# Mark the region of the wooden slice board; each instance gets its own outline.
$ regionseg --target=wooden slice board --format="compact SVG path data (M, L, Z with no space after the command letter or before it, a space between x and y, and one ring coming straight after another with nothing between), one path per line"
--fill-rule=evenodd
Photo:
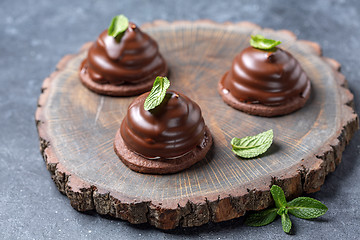
M327 174L333 171L340 162L343 150L358 127L358 118L353 109L353 96L347 88L346 80L339 72L340 64L334 60L321 57L320 47L315 43L297 40L293 33L286 30L275 31L270 29L263 29L253 24L244 22L219 24L207 21L167 23L160 20L141 27L158 42L161 52L167 61L170 69L171 88L184 93L200 105L205 121L213 135L214 145L203 161L180 173L164 176L140 174L129 170L116 156L113 149L113 139L130 103L135 97L116 98L97 95L84 87L79 81L78 70L80 63L86 56L89 44L85 44L79 54L65 56L59 63L55 72L44 81L36 113L36 119L41 145L41 152L54 181L61 192L67 195L72 206L79 211L95 210L100 214L106 214L123 219L135 224L147 222L161 229L170 229L180 226L188 227L201 225L211 221L216 222L228 220L244 215L246 211L264 209L273 203L269 190L272 184L281 185L288 198L319 190ZM313 83L311 97L304 108L290 115L272 118L252 116L235 110L224 103L217 92L217 82L230 67L234 56L247 46L251 34L260 34L282 41L281 47L292 53L299 61ZM255 159L243 160L233 155L229 143L232 137L242 137L256 134L269 129L274 129L274 143L267 153Z

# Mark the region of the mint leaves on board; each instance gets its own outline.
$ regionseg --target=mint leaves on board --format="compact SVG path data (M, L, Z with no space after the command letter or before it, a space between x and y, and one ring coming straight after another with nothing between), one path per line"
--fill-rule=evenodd
M159 105L160 105L164 98L165 98L166 92L170 85L170 82L167 77L165 77L158 76L155 80L152 88L144 103L144 109L148 111L149 110L153 109Z
M250 41L250 45L255 48L263 50L269 50L282 43L281 42L281 41L274 40L270 39L266 39L264 36L260 35L257 35L253 36L252 34Z
M113 18L109 27L108 28L108 34L109 36L113 36L117 42L120 42L121 39L127 29L129 25L129 23L128 18L123 15L118 15Z
M289 215L289 213L299 218L308 219L316 218L326 213L328 209L326 206L319 201L312 198L306 197L300 197L296 198L289 202L286 202L285 195L283 191L280 187L276 185L272 185L270 191L275 202L276 208L267 209L259 212L254 213L248 216L246 220L245 219L245 224L256 227L261 226L267 225L274 221L277 215L281 216L282 227L285 233L289 233L291 229L292 225Z
M232 150L235 154L243 158L252 158L258 156L263 153L266 152L271 145L273 141L273 129L266 131L255 136L248 136L240 139L235 137L231 140Z

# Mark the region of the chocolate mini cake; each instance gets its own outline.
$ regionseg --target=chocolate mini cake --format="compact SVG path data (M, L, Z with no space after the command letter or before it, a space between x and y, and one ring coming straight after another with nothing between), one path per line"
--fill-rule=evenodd
M288 52L275 46L265 50L250 46L237 55L234 60L231 69L223 77L218 85L218 90L224 101L232 107L250 114L269 117L288 114L304 106L310 95L311 84L309 79L297 60Z
M188 168L205 157L212 144L212 137L208 128L205 124L199 106L189 98L182 94L174 91L168 90L162 103L154 109L148 111L144 109L144 103L149 93L145 93L134 100L128 108L127 114L123 120L120 128L116 134L114 145L115 152L125 165L135 171L143 173L162 174L174 173Z
M130 96L140 94L150 90L152 86L153 80L157 75L167 75L168 71L166 62L159 52L157 43L148 35L140 30L134 23L127 23L124 32L120 33L118 37L110 36L107 29L102 32L95 43L90 47L87 58L83 61L80 67L80 78L82 82L86 87L95 92L101 94L115 96ZM124 16L120 15L123 18L127 20Z

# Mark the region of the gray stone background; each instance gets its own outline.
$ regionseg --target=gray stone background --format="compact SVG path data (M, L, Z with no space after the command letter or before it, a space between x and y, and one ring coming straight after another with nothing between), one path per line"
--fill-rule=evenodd
M38 139L34 121L34 114L43 79L53 71L56 64L65 54L76 53L84 42L95 40L99 33L107 27L112 17L123 12L133 21L139 25L156 19L173 20L184 20L211 19L218 22L231 21L251 21L263 27L278 29L288 29L294 32L299 38L317 42L322 46L324 56L336 59L342 64L342 71L348 79L350 88L355 95L356 109L359 113L360 100L360 1L320 1L281 0L269 1L212 1L167 1L163 0L147 1L143 0L125 1L87 1L65 0L61 1L31 0L18 1L10 0L1 0L0 5L0 188L0 239L181 239L238 239L242 238L249 239L358 239L360 235L360 165L360 135L358 131L343 155L343 161L334 173L330 174L320 192L310 195L326 204L330 210L323 217L312 221L293 218L295 236L286 235L281 228L280 219L270 225L259 228L254 228L243 225L243 218L217 224L208 224L199 228L178 229L171 231L160 231L146 224L135 226L124 221L106 218L93 213L83 214L72 209L67 198L59 193L51 179L39 152Z

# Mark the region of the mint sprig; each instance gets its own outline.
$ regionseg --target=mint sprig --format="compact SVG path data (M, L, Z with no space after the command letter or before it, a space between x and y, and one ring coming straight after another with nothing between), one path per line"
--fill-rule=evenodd
M108 28L108 34L109 36L113 36L117 42L121 42L120 41L125 32L128 28L129 24L128 18L123 15L116 15L112 20L109 27Z
M263 50L268 50L272 49L276 46L282 43L280 42L282 41L273 40L271 39L267 39L263 36L261 35L257 35L253 36L252 34L250 41L250 45L255 48Z
M248 216L246 220L245 219L245 224L256 227L261 226L267 225L274 221L277 215L281 216L282 227L285 233L290 233L292 225L289 215L289 213L299 218L308 219L316 218L326 213L328 209L326 206L319 201L312 198L306 197L298 197L287 203L284 192L280 187L276 185L272 185L270 191L275 202L276 208L267 209L259 212L254 213Z
M157 76L155 80L152 88L144 103L144 109L148 111L160 105L164 99L165 98L166 92L170 85L170 82L167 77L165 77Z
M234 137L231 141L232 151L237 155L243 158L252 158L258 156L263 153L266 152L271 145L273 141L273 129L266 131L259 134L255 136L249 136L242 138L238 138Z

